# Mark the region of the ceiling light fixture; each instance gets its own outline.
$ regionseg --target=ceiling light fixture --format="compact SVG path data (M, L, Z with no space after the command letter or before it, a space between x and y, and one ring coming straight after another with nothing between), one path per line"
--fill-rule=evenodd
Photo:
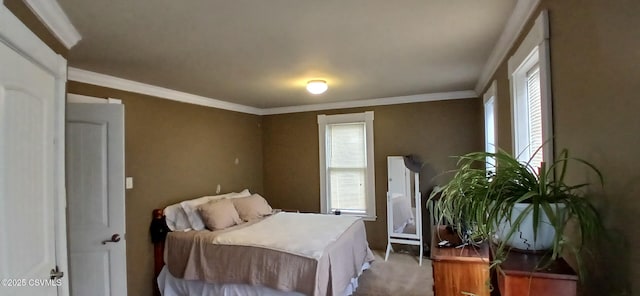
M309 80L307 84L306 88L309 93L314 94L321 94L325 92L328 88L326 81L322 80Z

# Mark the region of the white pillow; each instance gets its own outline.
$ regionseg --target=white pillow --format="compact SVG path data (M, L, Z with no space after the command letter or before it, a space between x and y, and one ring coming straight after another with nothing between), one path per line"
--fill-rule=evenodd
M179 231L190 230L191 226L186 214L180 203L176 203L165 208L163 212L166 218L166 223L169 229L173 231Z
M180 203L185 213L190 224L191 229L196 230L201 230L205 229L205 225L199 214L197 210L197 207L210 201L228 198L236 198L249 196L251 195L247 188L238 194L234 192L220 195L212 196L206 196L195 199L184 201Z

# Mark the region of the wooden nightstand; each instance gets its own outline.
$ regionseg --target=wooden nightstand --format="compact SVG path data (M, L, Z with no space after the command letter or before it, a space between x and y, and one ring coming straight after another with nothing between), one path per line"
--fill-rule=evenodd
M490 263L489 250L487 243L481 244L479 248L476 248L468 246L464 248L439 248L438 244L441 240L447 240L454 243L459 243L460 239L456 233L449 233L444 226L435 226L432 232L431 247L431 257L433 269L434 283L434 291L436 296L456 296L465 295L490 296L490 291L489 287L490 279L489 267Z
M536 270L542 258L541 255L518 253L513 251L508 254L507 259L500 266L502 272L497 272L499 288L502 296L518 296L522 295L533 296L553 295L562 296L571 296L576 295L578 277L571 267L561 258L553 262L546 268L542 270Z

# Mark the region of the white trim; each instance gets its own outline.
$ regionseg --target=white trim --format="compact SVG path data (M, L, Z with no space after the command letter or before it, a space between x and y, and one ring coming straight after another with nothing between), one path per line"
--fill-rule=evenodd
M29 53L29 58L36 63L59 76L61 70L59 66L59 61L56 53L51 50L42 50L42 48L50 49L43 41L38 38L27 38L34 34L18 19L5 7L4 2L0 8L0 37L2 37L5 44L12 48L17 49L23 52Z
M67 252L66 212L65 163L65 99L67 75L67 61L61 56L57 54L24 25L4 4L4 2L0 2L0 41L32 61L54 76L56 92L54 106L54 115L55 127L53 140L54 144L54 156L55 174L54 179L55 233L56 263L60 270L69 275ZM63 296L69 295L69 276L61 278L62 283L57 289L58 295Z
M71 93L67 94L67 103L71 103L94 104L122 104L122 100L113 98L102 98L90 96L75 94L69 94Z
M164 99L233 111L257 115L267 115L339 109L413 103L457 99L477 98L478 96L476 92L472 90L459 91L391 97L362 100L355 100L331 103L295 106L272 108L259 108L233 103L174 90L121 78L76 68L69 67L69 80L106 87L137 93L148 95Z
M228 102L187 93L152 85L89 71L70 67L69 70L69 80L101 86L163 98L176 101L211 107L233 111L258 115L262 115L262 109Z
M497 86L497 81L493 80L490 87L487 91L483 96L483 101L486 109L487 102L493 105L494 128L494 138L495 142L494 144L497 151L498 145L498 109ZM486 128L486 122L485 125Z
M111 98L101 98L89 96L74 94L67 94L67 103L93 104L114 104L121 105L123 100Z
M497 97L497 81L495 80L493 81L492 81L491 85L488 90L487 90L483 96L483 102L487 102L489 99Z
M69 277L70 271L68 262L67 221L66 211L67 209L66 179L65 142L66 137L65 130L65 122L66 106L65 101L67 77L67 61L61 55L57 55L58 68L56 74L56 112L55 116L56 124L56 136L54 141L56 157L56 171L57 175L56 186L56 215L56 232L57 236L56 243L56 252L57 264L60 270L65 271L67 276L62 278L62 284L58 289L58 296L63 296L70 295L70 290Z
M465 90L463 91L459 91L436 93L391 97L361 100L355 100L330 103L295 106L262 109L264 115L280 114L301 112L318 111L325 110L375 106L414 103L435 101L457 99L477 98L478 96L474 90Z
M67 93L67 103L104 103L102 104L108 103L107 99L95 97L83 95L69 93L68 95Z
M553 126L553 98L551 86L551 69L549 36L548 34L549 30L548 15L546 10L541 13L547 34L547 37L539 47L540 55L540 59L539 63L540 67L540 89L542 98L541 101L541 113L543 140L548 142L543 144L546 145L543 156L545 161L549 164L553 163L555 159L555 142Z
M549 30L547 13L545 9L537 18L533 26L514 54L508 59L508 69L509 73L514 73L524 60L529 56L536 46L541 45L544 41L549 39Z
M107 98L107 103L110 104L122 104L122 100L114 98L109 98L111 97Z
M366 201L367 213L363 216L364 220L373 221L377 220L375 190L375 170L374 165L375 161L374 154L374 134L373 129L374 111L365 111L367 112L331 115L326 115L322 114L317 116L319 144L320 180L320 193L321 213L329 214L327 188L328 184L326 175L327 171L326 154L326 124L357 122L364 122L366 127L366 141L367 172L366 179L367 185L365 189L366 195Z
M320 173L319 171L320 179L320 197L321 213L327 213L327 200L326 198L327 194L326 183L327 185L326 168L326 122L327 120L326 115L322 114L317 116L318 127L319 147L319 163Z
M551 76L549 42L549 29L548 12L544 9L536 19L533 26L514 54L509 58L508 63L511 97L512 138L513 150L513 155L518 155L522 152L524 145L519 142L524 140L518 138L516 132L517 128L516 113L521 112L523 107L517 104L517 98L522 95L517 90L525 90L524 81L525 72L537 62L540 67L540 88L542 115L541 113L543 145L545 146L543 158L546 163L552 163L554 158L552 107Z
M78 43L83 38L71 22L56 0L24 0L24 1L30 9L39 19L56 37L68 49L70 49Z
M534 13L541 0L518 0L512 13L507 22L505 27L487 61L483 68L475 87L476 93L481 93L488 83L499 66L506 57L509 51L522 31L526 23Z
M498 100L497 95L497 82L495 79L487 91L483 96L484 122L484 132L485 148L485 152L498 152L498 125L497 121L498 111L497 104ZM493 143L489 143L488 138L488 130L487 111L491 110L492 115L493 139ZM486 167L487 172L494 171L495 162L492 158L487 158Z

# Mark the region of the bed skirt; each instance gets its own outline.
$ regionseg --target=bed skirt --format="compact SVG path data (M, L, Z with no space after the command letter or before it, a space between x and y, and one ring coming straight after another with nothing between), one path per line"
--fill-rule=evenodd
M257 286L245 284L220 284L208 283L204 281L194 280L186 280L177 278L171 275L166 266L164 266L161 271L157 279L158 288L162 296L303 296L305 295L297 292L290 292L280 291L264 286ZM342 295L348 296L353 294L356 290L358 286L358 280L362 272L370 268L370 262L365 262L361 270L356 278L352 278L349 284Z

